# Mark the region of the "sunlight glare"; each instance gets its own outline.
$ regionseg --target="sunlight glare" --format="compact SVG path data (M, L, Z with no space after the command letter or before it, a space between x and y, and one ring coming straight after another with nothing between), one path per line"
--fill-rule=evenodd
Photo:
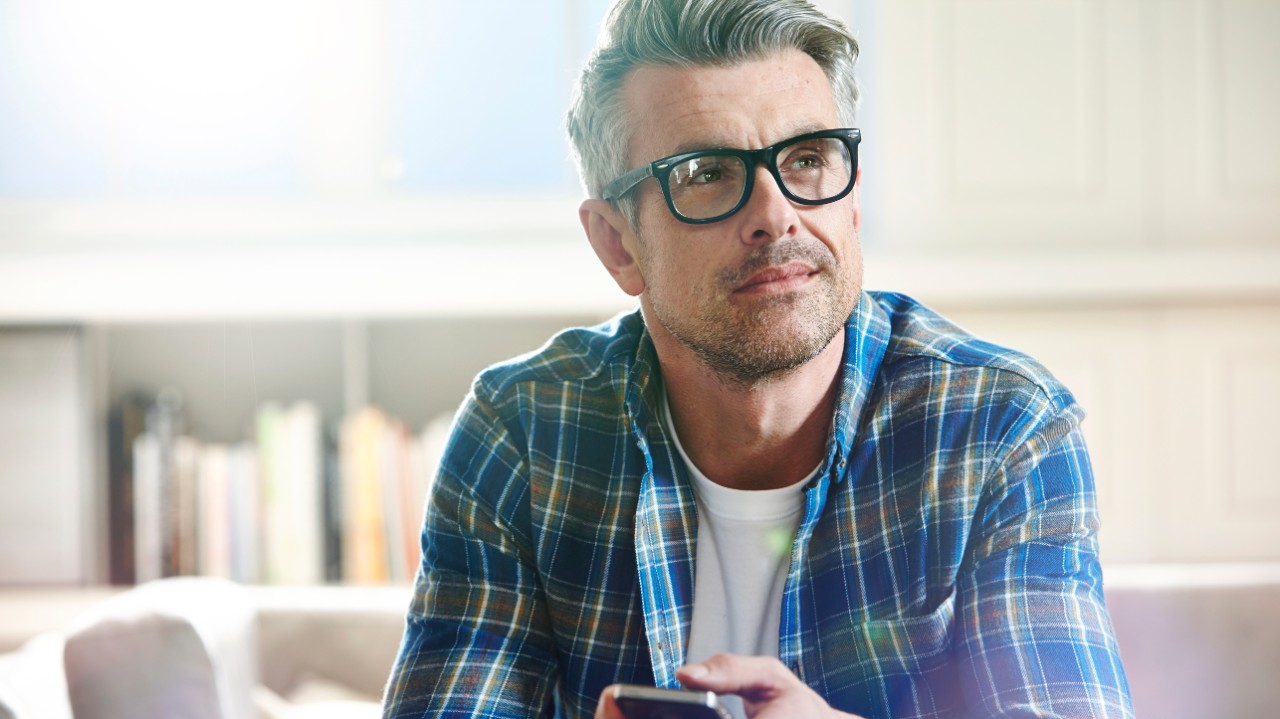
M169 166L177 160L205 169L237 167L256 154L278 152L279 134L298 105L297 93L305 59L304 9L301 0L220 0L216 2L174 2L162 0L117 0L108 4L91 0L53 0L26 4L25 23L37 36L57 80L66 83L69 98L81 107L71 109L79 122L96 124L116 162L128 167Z

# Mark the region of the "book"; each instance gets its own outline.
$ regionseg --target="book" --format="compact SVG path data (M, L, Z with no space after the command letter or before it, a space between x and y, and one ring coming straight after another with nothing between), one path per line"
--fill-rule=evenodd
M170 571L172 575L192 576L200 573L198 543L200 519L198 476L200 462L204 450L200 442L192 437L185 435L174 437L171 450L171 468L168 478L171 483L167 498L172 504L172 519L166 540L171 544L165 551L172 564Z
M326 582L338 583L342 581L342 514L341 465L339 449L339 425L326 423L323 439L323 483L322 492L324 516L323 521L323 544L324 568L323 577Z
M198 517L196 527L197 574L230 579L232 575L232 496L231 487L230 448L223 444L206 444L200 452L196 477Z
M179 502L175 472L175 445L181 433L183 424L183 402L181 394L169 388L158 393L155 400L145 411L145 430L134 442L134 513L135 577L138 582L179 574Z
M387 555L387 581L400 582L405 578L405 556L403 516L401 512L403 477L405 466L404 458L407 453L407 432L398 420L384 418L378 438L378 489L382 504L384 539Z
M128 585L137 582L136 571L134 489L134 443L145 430L146 412L154 400L150 394L139 392L126 392L108 411L108 483L107 494L108 516L108 581L115 585Z
M343 581L355 584L384 584L389 578L388 557L384 524L379 453L379 443L385 422L384 414L376 408L367 407L350 415L343 421L340 434L343 565Z
M262 541L261 497L262 493L259 468L259 452L254 444L246 442L230 447L227 460L230 523L229 530L230 577L235 581L248 584L262 583L261 561Z
M289 408L270 402L258 409L257 434L262 504L263 581L275 584L316 584L322 582L324 570L323 543L323 508L319 410L314 404L300 402Z
M300 402L293 405L286 414L285 435L285 469L287 473L289 528L285 550L291 557L287 571L280 572L286 584L318 584L323 582L325 562L324 552L323 458L320 410L314 403Z
M162 505L163 459L159 438L153 432L145 431L136 438L133 445L133 473L134 525L133 548L135 553L134 566L134 577L138 584L164 577Z

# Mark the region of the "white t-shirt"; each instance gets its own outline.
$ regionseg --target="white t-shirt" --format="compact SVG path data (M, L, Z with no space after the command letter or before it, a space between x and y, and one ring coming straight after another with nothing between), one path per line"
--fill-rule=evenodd
M674 442L692 477L698 509L694 604L686 656L687 663L702 661L719 652L778 657L781 602L791 555L791 546L804 512L804 486L818 470L791 486L768 490L736 490L712 482L691 462L679 440L665 395L662 409ZM737 715L742 716L740 703L727 702Z

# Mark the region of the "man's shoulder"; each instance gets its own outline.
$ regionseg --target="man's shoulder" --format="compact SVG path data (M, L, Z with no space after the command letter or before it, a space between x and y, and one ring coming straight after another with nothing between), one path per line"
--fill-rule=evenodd
M557 333L537 349L490 366L477 376L475 386L476 393L495 398L502 396L514 386L532 384L555 385L574 384L589 385L596 381L612 382L615 376L613 370L630 362L644 333L643 321L638 311L621 314L599 325L568 328Z
M889 292L869 292L888 320L889 337L881 372L891 377L901 374L934 373L944 364L952 373L957 371L997 375L1009 384L1020 385L1027 390L1038 390L1051 402L1068 404L1074 401L1068 389L1040 362L1026 353L980 338L951 320L907 295Z

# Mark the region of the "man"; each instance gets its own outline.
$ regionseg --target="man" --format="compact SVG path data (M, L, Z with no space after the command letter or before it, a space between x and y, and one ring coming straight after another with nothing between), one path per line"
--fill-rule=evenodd
M536 353L482 372L459 412L425 521L423 564L385 704L386 716L621 716L606 687L623 683L707 689L739 699L735 710L748 716L977 717L1131 717L1127 687L1102 597L1092 480L1074 398L1032 359L979 341L906 297L861 289L854 41L842 26L798 0L619 0L600 45L581 77L568 125L589 194L579 212L588 240L621 289L639 298L640 310L599 327L566 331Z

